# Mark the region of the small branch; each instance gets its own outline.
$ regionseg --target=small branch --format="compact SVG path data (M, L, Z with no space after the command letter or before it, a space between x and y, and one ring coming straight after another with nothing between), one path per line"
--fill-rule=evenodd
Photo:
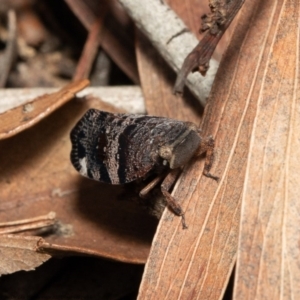
M6 83L9 73L17 53L16 45L17 31L17 26L16 15L15 11L11 10L8 13L8 37L6 45L5 53L1 59L0 66L0 87L4 87Z
M73 77L73 81L75 81L88 78L98 51L99 42L99 38L101 31L102 28L103 18L99 18L97 19L96 19L93 25L90 30L87 41L86 42L83 51L76 69L76 71Z
M133 49L133 42L131 46L132 37L125 31L120 29L121 24L116 18L109 15L108 11L108 16L106 16L105 24L103 24L103 32L99 38L99 42L104 51L108 54L111 59L120 67L135 84L139 84L139 78L137 70L136 62ZM106 10L105 5L106 7L105 1L100 1L101 5L99 11L92 11L87 4L86 1L78 0L65 0L65 1L73 12L88 31L90 31L97 18L102 12L102 10Z
M138 0L119 0L127 12L135 22L136 26L145 34L162 56L173 69L177 73L181 67L184 60L190 51L192 49L197 45L198 41L196 37L190 32L182 21L163 1L155 0L142 1ZM218 65L217 61L213 60L211 62L212 69L211 67L208 73L208 76L204 77L197 73L189 75L187 79L187 85L192 92L198 99L204 105L211 88L212 82L214 78Z
M11 233L15 233L20 232L33 230L47 227L52 226L54 225L56 221L55 216L56 218L56 214L53 212L51 212L46 215L20 220L8 222L0 223L0 235Z
M231 23L235 16L242 6L245 0L232 0L227 3L221 3L227 1L210 0L211 14L202 16L203 25L202 23L202 31L206 31L205 35L199 43L185 59L181 69L178 74L174 88L174 93L182 94L186 79L190 72L199 71L204 77L209 67L209 62L217 45L224 33Z

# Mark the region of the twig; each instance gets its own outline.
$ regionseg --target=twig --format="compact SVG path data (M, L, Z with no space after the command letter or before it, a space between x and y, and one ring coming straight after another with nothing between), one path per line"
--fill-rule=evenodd
M171 67L177 72L178 72L184 60L190 51L190 49L193 49L198 42L197 38L189 31L181 20L163 1L153 0L144 1L136 0L119 0L127 12L135 22L137 26L149 39ZM187 85L193 93L203 105L210 91L211 87L218 65L217 61L212 59L210 68L206 77L201 76L200 73L190 74L187 79Z
M55 219L56 215L54 212L51 212L46 215L20 220L13 221L9 222L0 223L0 235L3 234L14 233L32 230L48 227L54 225L56 221Z
M209 67L209 62L214 51L218 43L226 30L243 4L245 0L232 0L227 3L223 3L227 1L210 0L210 6L212 13L209 15L204 15L202 18L203 22L202 31L206 31L205 35L199 43L185 59L181 69L178 74L174 88L174 93L182 94L186 78L190 72L198 70L202 75L205 75Z
M17 32L16 15L15 11L11 10L8 13L8 37L6 45L5 53L1 59L0 68L0 87L4 87L6 83L8 75L15 57L16 55L16 42Z
M139 79L134 53L133 45L130 44L131 38L125 31L120 30L120 24L115 20L117 19L110 17L108 11L108 15L106 18L103 33L103 38L99 38L99 42L104 51L109 54L110 58L120 67L135 84L139 84ZM85 28L89 31L95 22L97 17L94 11L91 10L85 1L79 0L65 0L65 1L73 12L78 18ZM104 2L102 0L101 6Z
M103 18L100 18L96 19L94 24L91 28L81 56L79 61L74 75L73 78L74 81L83 79L87 79L89 75L92 68L93 63L96 57L98 51L99 41L99 36L102 28Z

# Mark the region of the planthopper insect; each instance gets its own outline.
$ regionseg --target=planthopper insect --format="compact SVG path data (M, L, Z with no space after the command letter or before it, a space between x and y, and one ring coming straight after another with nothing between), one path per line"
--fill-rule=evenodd
M182 217L183 228L187 228L185 222L184 213L180 205L169 192L183 166L192 158L206 152L206 158L203 174L215 180L219 179L209 173L213 159L214 141L212 137L202 138L198 127L190 122L184 122L162 117L131 114L115 114L94 109L89 109L73 129L71 133L72 148L71 153L71 161L76 170L83 176L105 183L114 184L125 184L153 174L157 175L140 193L141 197L146 194L161 181L161 190L166 200L167 204L175 214Z

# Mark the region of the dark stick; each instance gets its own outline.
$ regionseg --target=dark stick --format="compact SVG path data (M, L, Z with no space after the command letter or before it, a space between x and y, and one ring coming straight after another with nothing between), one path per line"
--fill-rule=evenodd
M182 94L186 78L190 72L199 71L204 77L209 67L209 61L218 43L226 30L242 6L245 0L232 0L226 1L210 0L209 6L211 10L211 14L202 16L203 25L201 30L206 32L203 38L186 58L177 76L174 88L174 94Z

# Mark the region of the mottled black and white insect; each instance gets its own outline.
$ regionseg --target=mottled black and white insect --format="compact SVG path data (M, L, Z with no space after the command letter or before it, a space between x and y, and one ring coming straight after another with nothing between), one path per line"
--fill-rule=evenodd
M115 114L94 109L89 109L71 132L72 149L71 154L71 161L77 171L84 176L104 183L115 184L125 184L152 174L157 174L156 178L145 188L141 191L140 195L144 195L163 179L162 176L166 176L161 185L161 189L169 206L176 215L182 216L183 226L186 227L183 212L180 206L169 191L182 167L193 157L206 152L206 160L203 174L217 180L217 178L208 173L212 165L214 142L212 137L203 139L197 126L190 122L183 122L167 118L132 114ZM169 171L168 175L164 174Z

